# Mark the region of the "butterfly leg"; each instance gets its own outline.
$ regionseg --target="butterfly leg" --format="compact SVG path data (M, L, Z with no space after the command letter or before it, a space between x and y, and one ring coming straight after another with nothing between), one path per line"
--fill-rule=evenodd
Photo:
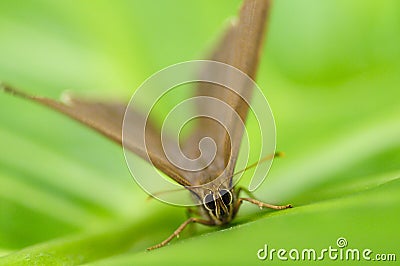
M292 208L292 206L291 204L285 205L274 205L266 203L263 202L256 199L255 198L253 194L247 189L243 187L239 187L236 193L236 195L238 199L237 203L235 207L235 212L237 212L243 202L243 201L247 201L253 204L257 205L261 208L269 208L271 209L280 210L288 208ZM251 197L252 198L240 198L239 195L241 191L245 192L247 195Z
M253 204L257 205L261 208L263 208L263 207L272 209L279 210L290 208L292 208L292 206L291 204L285 205L274 205L266 203L263 202L252 198L239 198L238 202L239 206L243 201L247 201Z
M180 233L184 230L187 225L191 223L199 223L205 225L210 225L208 226L214 225L214 222L210 220L205 220L197 218L191 217L180 225L174 232L173 234L172 234L166 239L160 243L151 247L147 248L148 251L162 247L169 243L174 237L178 237Z
M200 213L198 209L194 209L189 207L186 210L186 218L188 219L192 217L193 216L200 216ZM195 226L189 226L189 228L188 229L190 234L192 235L197 231Z
M266 208L274 209L279 210L288 208L292 208L292 206L291 204L285 205L274 205L266 203L263 202L256 199L252 192L251 192L247 189L243 187L239 187L236 194L239 199L238 202L238 206L235 208L239 208L243 201L247 201L254 204L259 206L261 208L265 207ZM241 191L245 192L251 198L240 198L239 195Z

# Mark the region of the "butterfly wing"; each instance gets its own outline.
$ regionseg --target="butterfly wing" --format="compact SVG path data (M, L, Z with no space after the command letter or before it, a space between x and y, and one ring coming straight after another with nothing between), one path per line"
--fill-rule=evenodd
M102 102L88 101L69 97L62 102L47 98L34 96L25 93L15 89L5 84L1 84L1 88L5 91L14 95L25 98L50 108L66 115L99 132L120 145L122 144L122 126L123 120L126 110L126 105L121 103ZM134 110L128 109L131 125L129 129L130 135L124 136L124 144L126 148L148 161L149 157L153 165L168 175L180 184L185 186L189 185L188 181L183 178L183 173L168 161L162 148L160 135L158 129L142 115ZM142 142L146 137L146 147Z
M231 176L234 170L244 129L243 124L245 123L249 107L242 97L230 90L222 86L210 83L200 83L196 91L197 96L205 96L217 98L229 105L232 109L224 113L224 126L211 118L203 117L197 118L198 125L192 136L190 136L184 146L184 151L192 157L199 157L201 152L197 149L199 141L205 137L209 137L215 141L217 149L214 161L208 167L208 175L201 175L203 180L197 182L204 183L220 175ZM228 64L240 70L249 76L250 78L255 79L264 37L264 31L270 4L269 0L245 0L241 8L238 20L233 22L223 36L213 53L210 59L216 61ZM221 107L216 101L210 101L197 106L199 113L206 113L214 112L216 117L220 115ZM253 86L244 86L239 89L238 93L246 98L251 96L253 90ZM222 71L216 75L225 76L230 74ZM239 116L240 120L234 118ZM230 129L228 133L226 127ZM207 68L203 71L207 72Z

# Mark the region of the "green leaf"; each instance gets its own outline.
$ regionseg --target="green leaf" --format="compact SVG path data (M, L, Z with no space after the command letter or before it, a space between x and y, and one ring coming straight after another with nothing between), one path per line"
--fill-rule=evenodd
M330 246L337 248L336 242L338 238L343 237L347 240L348 244L347 248L370 249L375 253L397 253L397 248L387 239L397 239L400 235L395 222L400 210L398 203L400 199L398 192L400 188L400 177L363 191L346 196L296 207L293 209L261 215L254 215L252 219L236 225L227 229L203 235L192 239L182 240L174 245L169 246L150 253L143 252L127 254L92 264L99 265L152 264L161 261L166 264L185 265L192 262L206 264L252 264L258 262L257 252L267 244L270 249L297 249L301 252L307 248L315 248L319 258L321 250ZM273 258L269 257L264 261L268 264L271 259L274 263L288 263L278 259L275 254ZM335 264L339 262L331 259L326 255L323 261L324 265ZM301 264L308 264L309 260L297 261ZM212 256L203 255L195 257L199 254L212 254Z
M395 253L398 260L398 227L400 172L400 46L400 6L398 1L353 1L282 0L274 2L265 49L262 57L258 80L273 110L277 127L277 149L286 153L286 157L275 160L267 179L255 194L261 200L276 204L292 203L295 208L282 211L261 210L249 204L245 204L232 224L224 228L191 227L166 247L147 253L146 248L166 238L186 219L185 210L154 201L146 201L147 196L133 180L126 166L122 149L101 136L62 116L43 107L0 93L0 265L60 264L65 265L93 264L110 265L143 264L227 264L288 263L277 258L260 261L256 253L267 244L269 248L300 249L337 247L336 240L340 237L347 238L348 248L371 249L375 253ZM151 74L173 63L201 58L222 30L227 18L234 16L241 0L201 1L170 0L166 1L110 1L102 0L79 3L72 1L28 0L22 5L16 1L0 1L0 79L33 94L57 98L66 89L89 97L121 99L129 99L135 88ZM258 126L251 115L247 124L250 133ZM342 263L325 258L324 265ZM355 265L363 264L363 260L346 262ZM256 160L256 155L250 155L250 161ZM305 260L296 263L307 264Z

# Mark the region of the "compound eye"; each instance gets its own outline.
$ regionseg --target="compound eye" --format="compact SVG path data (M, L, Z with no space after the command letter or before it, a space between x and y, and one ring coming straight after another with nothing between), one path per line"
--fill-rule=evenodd
M229 206L232 202L232 195L230 191L225 189L221 189L219 192L220 195L223 202L225 206Z
M216 209L216 204L213 196L210 192L210 194L208 194L204 197L203 202L204 206L209 210L211 210L211 211Z

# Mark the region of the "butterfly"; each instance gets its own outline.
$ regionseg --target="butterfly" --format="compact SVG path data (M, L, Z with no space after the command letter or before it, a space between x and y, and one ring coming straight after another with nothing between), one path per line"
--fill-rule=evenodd
M243 125L247 118L249 106L242 96L249 97L253 94L253 86L241 86L240 91L236 93L217 84L207 83L198 83L195 96L211 97L227 104L231 109L223 113L225 126L208 117L199 117L194 131L182 145L182 152L192 158L197 158L201 155L197 144L206 137L214 141L216 148L213 160L200 170L190 171L178 167L170 161L166 153L169 146L168 139L162 139L160 131L154 123L136 109L128 108L126 104L120 103L98 102L71 97L65 102L61 102L47 98L29 95L6 84L0 85L4 91L41 104L66 115L99 132L150 163L180 185L189 190L198 208L199 217L191 217L185 221L167 238L158 244L148 248L150 250L164 246L177 236L188 224L195 223L211 226L228 224L236 215L241 205L245 201L264 207L280 210L293 207L289 204L280 206L268 204L253 198L250 192L243 188L236 187L233 181L234 176L254 166L261 161L247 167L241 171L234 173L244 129ZM229 65L241 71L254 80L256 75L263 43L267 19L270 8L270 0L244 0L237 19L227 29L211 55L211 60ZM202 102L197 107L197 112L221 112L217 103L211 100ZM129 134L123 134L123 125L128 117L131 122L129 126ZM247 192L250 197L240 197L240 191ZM222 71L212 74L222 76L227 74ZM274 154L263 159L271 160ZM234 115L240 119L233 119Z

